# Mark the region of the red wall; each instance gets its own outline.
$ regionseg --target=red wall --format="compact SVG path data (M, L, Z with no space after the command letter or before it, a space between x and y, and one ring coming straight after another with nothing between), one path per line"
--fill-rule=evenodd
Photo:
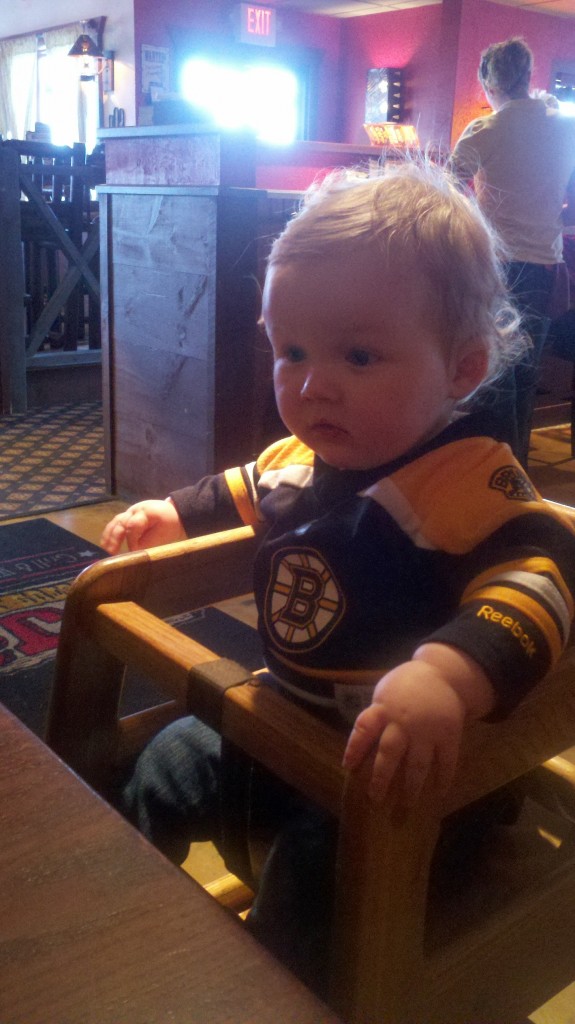
M142 103L140 58L141 44L170 46L174 31L188 34L196 32L203 37L209 34L217 41L233 41L230 15L236 4L227 0L134 0L137 107ZM316 140L337 141L339 137L340 110L337 84L339 80L340 44L342 21L338 19L311 15L295 10L278 11L277 46L311 48L317 51L319 57L317 125ZM172 88L176 91L177 83L172 80Z

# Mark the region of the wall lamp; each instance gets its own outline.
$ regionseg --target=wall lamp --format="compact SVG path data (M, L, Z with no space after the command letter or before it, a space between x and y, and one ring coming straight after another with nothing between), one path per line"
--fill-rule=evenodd
M94 58L103 58L103 51L90 35L86 33L87 24L84 20L82 23L82 32L68 53L69 56L83 58L87 57Z
M92 80L98 75L102 75L102 87L104 92L112 92L114 88L114 51L104 51L99 44L87 32L88 23L82 21L82 32L68 52L68 56L78 59L80 66L80 77L82 81Z

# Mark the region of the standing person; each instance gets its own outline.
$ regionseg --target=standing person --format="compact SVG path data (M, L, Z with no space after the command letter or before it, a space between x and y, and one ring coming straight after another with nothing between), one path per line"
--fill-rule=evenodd
M571 177L575 167L575 120L563 116L545 96L531 97L529 91L533 62L532 52L522 38L512 38L488 47L481 55L478 76L493 113L470 122L456 144L451 159L452 169L461 180L473 180L479 205L497 230L505 248L507 281L524 319L524 326L532 341L531 351L485 398L499 417L499 436L509 442L520 462L527 469L530 433L539 366L549 322L550 302L554 288L567 281L562 260L562 207L568 192L575 190Z
M568 636L575 588L575 540L572 529L541 500L507 446L492 439L488 414L471 410L471 396L524 350L516 312L509 300L490 228L476 206L441 170L406 164L372 179L330 178L312 192L271 249L263 296L262 322L273 350L275 389L279 412L291 436L272 445L254 463L209 477L160 501L142 500L110 521L101 542L112 555L126 542L131 550L251 523L261 537L254 569L254 587L269 681L295 700L351 724L345 762L351 771L376 750L371 786L372 799L384 803L393 777L401 774L403 801L416 802L429 775L445 791L454 775L464 722L491 714L506 715L556 661ZM333 828L319 813L283 793L272 802L279 829L248 924L261 939L308 983L320 991L328 937L333 878ZM181 864L191 840L218 839L222 825L222 760L219 736L199 722L185 717L159 734L142 754L124 792L123 810L154 844Z

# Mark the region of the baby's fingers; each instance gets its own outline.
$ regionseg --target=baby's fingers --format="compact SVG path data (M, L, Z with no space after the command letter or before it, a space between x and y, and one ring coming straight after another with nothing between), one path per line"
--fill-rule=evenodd
M104 530L100 539L100 545L109 555L115 555L119 550L126 536L124 523L117 517L109 523L108 523Z
M383 802L387 794L390 784L407 752L409 745L409 736L399 724L391 722L384 730L379 743L373 767L369 790L370 797L377 803Z
M413 807L417 803L425 783L433 768L435 756L434 746L430 743L425 744L411 745L405 760L405 768L403 802L406 807Z
M346 747L343 760L344 767L352 769L358 766L378 740L387 722L387 717L382 706L373 704L359 714L355 722Z
M140 540L146 532L149 527L149 521L146 512L142 509L138 509L132 512L129 518L124 525L126 540L130 551L138 549Z

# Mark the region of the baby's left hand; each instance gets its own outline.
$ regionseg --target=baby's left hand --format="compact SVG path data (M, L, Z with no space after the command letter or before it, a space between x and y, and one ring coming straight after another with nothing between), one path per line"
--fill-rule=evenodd
M370 796L377 802L383 802L393 779L401 765L404 770L402 805L409 807L415 804L430 773L435 770L439 793L446 792L452 780L457 763L462 732L467 710L465 701L437 666L421 660L414 660L398 666L385 675L376 686L372 704L358 715L344 754L344 766L353 769L377 746L370 786Z

